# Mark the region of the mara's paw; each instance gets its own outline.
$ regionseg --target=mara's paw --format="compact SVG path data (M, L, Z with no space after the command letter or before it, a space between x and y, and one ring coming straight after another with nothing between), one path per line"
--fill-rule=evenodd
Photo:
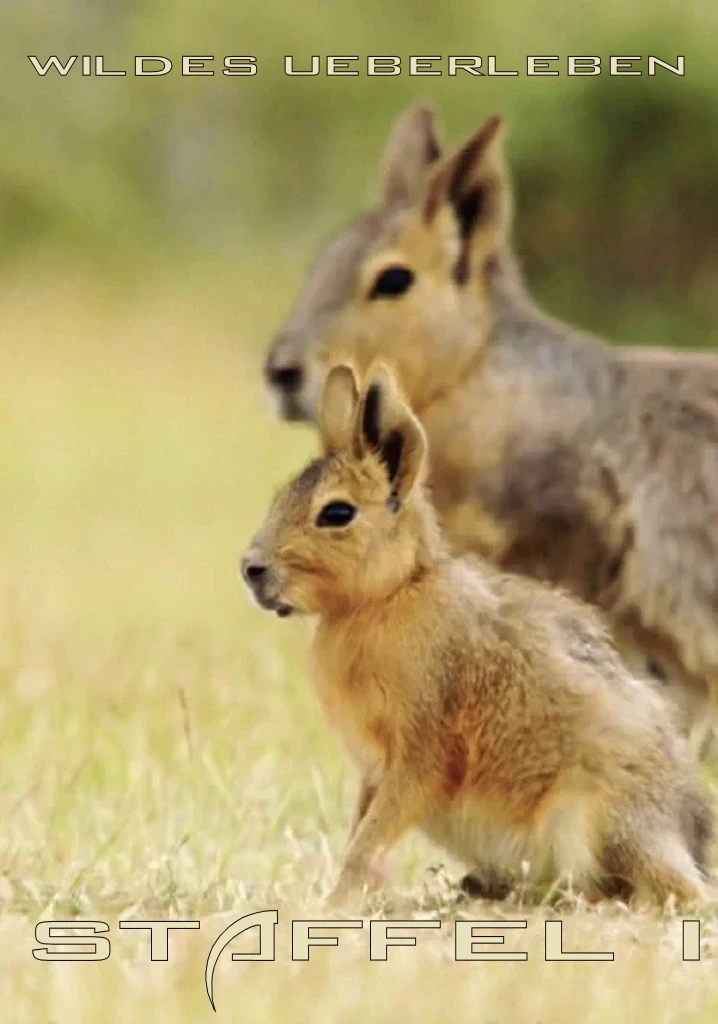
M483 875L476 873L469 873L462 878L459 884L459 891L469 899L483 899L495 901L504 901L512 891L512 886L509 881L495 876Z

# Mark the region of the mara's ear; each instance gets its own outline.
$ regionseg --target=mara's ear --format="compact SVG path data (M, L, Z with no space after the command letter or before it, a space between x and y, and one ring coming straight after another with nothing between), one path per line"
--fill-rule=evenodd
M495 116L488 119L476 133L452 155L436 168L429 181L424 202L424 216L427 223L432 223L447 210L456 224L458 244L454 266L454 277L458 284L466 283L471 273L471 251L479 234L502 236L508 231L510 215L510 193L503 162L503 126L500 118Z
M355 427L355 445L358 455L373 451L384 464L391 487L392 497L401 501L408 495L418 480L422 477L427 445L423 428L399 392L395 379L386 367L376 363L367 376L367 382L358 406Z
M328 374L325 381L320 405L319 426L325 453L330 455L351 444L359 399L358 384L353 370L347 365L342 364L332 368Z
M383 155L381 169L381 191L385 206L411 204L420 200L424 192L428 173L442 155L436 124L436 116L432 107L424 103L412 105L401 114L392 127Z

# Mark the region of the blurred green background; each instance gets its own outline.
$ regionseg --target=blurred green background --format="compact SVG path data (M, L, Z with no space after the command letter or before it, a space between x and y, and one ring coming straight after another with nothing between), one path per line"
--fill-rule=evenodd
M554 312L620 340L702 346L714 344L718 303L718 63L715 58L718 11L714 0L592 3L545 0L542 4L362 0L333 5L183 0L25 0L4 5L0 30L4 55L0 103L4 139L0 154L0 226L4 269L15 269L41 253L59 262L144 280L148 269L213 261L239 314L246 290L265 276L278 322L310 252L334 226L371 199L375 164L392 116L414 98L429 98L439 105L452 141L457 141L490 112L503 112L510 122L509 152L518 196L516 241L534 290ZM497 54L500 68L524 68L526 54L616 54L687 58L685 78L662 72L650 77L536 78L413 77L287 78L282 68L285 53L305 67L312 54ZM104 54L107 67L130 69L125 79L50 75L40 79L26 58L30 55ZM258 57L256 77L183 78L178 68L182 54L213 55L246 54ZM150 53L171 57L176 69L163 78L137 79L131 74L133 55Z

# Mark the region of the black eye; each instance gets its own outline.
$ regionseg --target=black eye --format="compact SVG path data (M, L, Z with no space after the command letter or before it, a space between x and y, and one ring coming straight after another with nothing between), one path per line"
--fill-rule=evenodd
M357 510L353 505L343 501L332 501L322 508L317 517L316 524L319 527L341 527L347 525L352 521L356 514Z
M405 293L411 286L415 276L412 270L407 267L397 265L389 267L380 273L376 279L369 295L370 300L381 296L392 297Z

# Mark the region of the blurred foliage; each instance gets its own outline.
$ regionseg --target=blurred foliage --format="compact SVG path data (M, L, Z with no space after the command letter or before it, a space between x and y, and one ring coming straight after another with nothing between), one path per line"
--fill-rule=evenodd
M530 6L511 0L493 6L429 0L351 0L340 5L246 4L217 0L9 0L0 15L5 55L0 95L4 137L0 160L0 217L4 266L14 269L39 251L57 250L62 260L114 272L211 255L239 268L267 258L268 273L279 273L271 252L307 257L319 240L372 197L374 167L391 120L404 104L421 97L440 106L451 141L457 141L494 109L505 113L511 125L510 156L517 192L517 244L534 288L554 311L623 339L709 346L718 308L718 190L718 67L712 54L718 15L714 0L589 4L550 0ZM567 78L563 59L558 78L409 77L407 56L466 53L498 56L499 67L525 69L526 54L601 54L652 54L674 63L677 54L686 55L686 76ZM360 55L397 53L406 63L398 77L288 78L282 65L285 53L305 68L312 54ZM64 78L53 72L40 79L26 57L103 53L108 69L127 68L127 78L82 77L77 66ZM174 71L163 77L138 79L132 74L135 54L162 54L174 60ZM215 77L184 78L179 69L182 54L215 54ZM219 72L226 54L256 55L259 69L256 77L225 77Z

